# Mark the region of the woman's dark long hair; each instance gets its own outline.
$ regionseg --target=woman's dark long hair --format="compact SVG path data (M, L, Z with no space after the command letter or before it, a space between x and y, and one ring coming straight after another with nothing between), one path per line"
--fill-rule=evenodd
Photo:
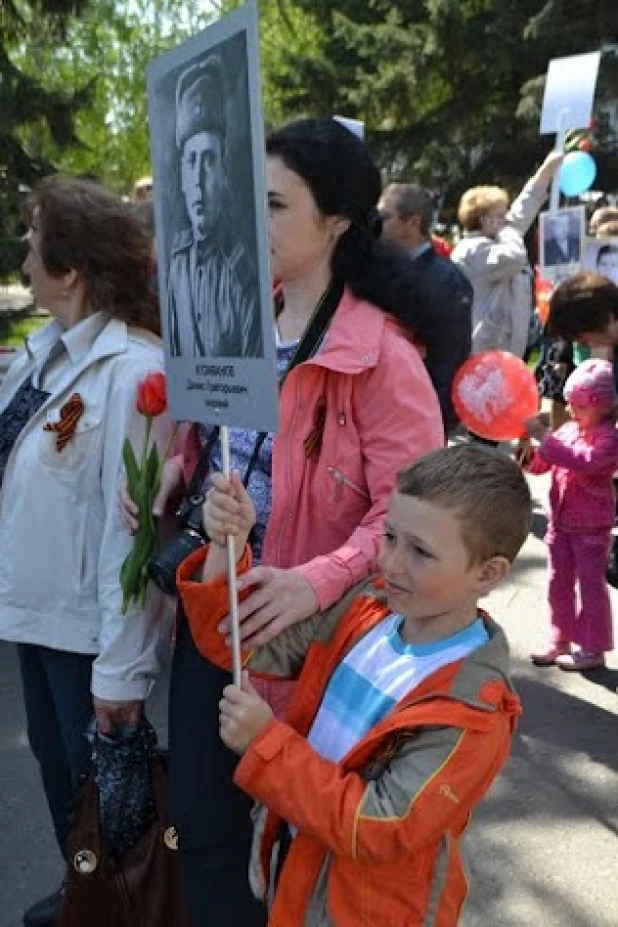
M342 282L358 297L374 304L397 319L420 341L430 349L449 337L447 316L423 297L423 288L413 261L405 251L379 239L382 224L376 207L382 190L380 173L363 141L335 120L311 118L293 122L272 133L267 140L267 155L279 158L307 184L321 213L330 216L344 216L350 220L351 226L340 239L333 253L331 265L333 277Z
M104 310L111 316L127 323L160 334L160 321L157 297L153 283L152 239L141 226L130 206L98 183L61 175L54 175L43 179L33 192L26 206L26 220L30 225L36 209L41 238L41 257L48 274L59 276L74 268L83 279L88 298L94 310Z

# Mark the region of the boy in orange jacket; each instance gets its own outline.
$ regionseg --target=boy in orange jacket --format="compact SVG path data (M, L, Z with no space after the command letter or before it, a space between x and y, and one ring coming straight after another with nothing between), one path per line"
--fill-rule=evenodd
M286 722L277 721L244 674L242 688L226 686L220 705L221 737L241 757L234 780L263 807L257 812L250 876L254 890L269 906L269 927L411 927L456 925L468 890L458 847L472 809L488 789L507 758L520 706L509 678L508 646L503 631L477 605L507 574L530 528L532 500L518 467L500 451L467 444L435 451L400 473L390 503L379 560L380 576L351 591L336 607L287 629L245 657L252 674L299 679ZM190 556L179 568L179 590L195 641L204 657L229 668L229 648L218 627L227 614L225 534L236 537L239 574L251 567L246 541L254 519L253 507L236 474L230 483L218 474L204 507L205 528L214 543Z

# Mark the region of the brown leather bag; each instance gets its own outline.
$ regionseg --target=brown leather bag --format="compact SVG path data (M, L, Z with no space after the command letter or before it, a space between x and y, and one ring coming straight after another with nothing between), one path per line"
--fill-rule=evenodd
M65 899L59 921L59 927L188 927L188 919L181 899L177 852L177 836L167 816L166 779L162 758L156 756L151 759L152 778L157 806L157 820L136 845L125 853L118 866L103 844L101 837L98 792L92 774L86 781L78 798L75 822L68 839L67 852L68 867Z

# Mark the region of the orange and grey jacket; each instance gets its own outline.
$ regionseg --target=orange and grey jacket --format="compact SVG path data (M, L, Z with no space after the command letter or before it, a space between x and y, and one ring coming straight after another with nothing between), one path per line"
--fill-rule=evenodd
M251 869L253 886L266 900L271 893L276 846L286 822L297 830L281 873L270 911L270 927L455 927L468 890L458 845L473 807L488 789L507 758L520 706L508 676L508 647L504 633L488 616L484 616L489 642L461 660L445 666L417 686L337 764L319 757L306 740L332 673L355 644L389 613L379 580L370 580L350 591L343 601L325 612L293 626L269 644L245 656L252 673L269 677L300 678L285 723L273 720L253 742L238 765L234 781L269 810L258 816ZM224 576L206 584L190 581L206 556L202 549L187 559L178 570L179 590L197 647L207 659L229 669L231 656L216 626L228 610L227 586ZM239 573L249 568L248 553L239 564Z

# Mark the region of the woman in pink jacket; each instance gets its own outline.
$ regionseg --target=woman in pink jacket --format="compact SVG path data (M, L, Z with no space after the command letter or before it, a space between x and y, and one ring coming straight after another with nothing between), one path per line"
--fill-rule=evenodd
M565 670L582 670L604 666L605 652L613 649L612 613L605 574L615 510L613 475L618 466L618 435L614 418L617 401L612 364L606 361L591 359L582 363L565 382L564 392L573 420L548 436L537 418L527 423L529 434L543 440L527 466L529 472L537 474L551 472L550 517L546 539L549 557L549 582L548 589L551 635L547 650L532 655L533 662L540 666L556 665ZM576 612L576 585L579 585L580 610Z
M255 566L246 579L253 591L239 609L244 646L264 644L283 629L330 605L375 569L383 518L398 469L444 443L439 405L414 340L427 345L435 338L449 337L447 323L415 299L415 268L405 255L378 241L380 226L376 205L381 191L380 174L362 141L334 120L303 120L274 133L267 143L272 272L281 285L276 304L275 330L279 375L283 376L317 306L330 302L334 315L314 354L289 372L280 391L280 431L266 439L255 457L256 434L233 430L231 438L233 465L243 476L254 456L248 488L258 512L253 544ZM250 832L248 799L231 783L236 760L218 738L218 702L228 676L198 655L186 623L181 618L173 667L170 714L171 792L188 904L195 927L227 923L247 927L264 922L265 912L251 900L247 878ZM200 453L209 445L210 429L193 426L188 433L183 456L168 463L163 495L156 504L158 513L170 491L190 476ZM209 452L212 470L222 468L217 441Z

